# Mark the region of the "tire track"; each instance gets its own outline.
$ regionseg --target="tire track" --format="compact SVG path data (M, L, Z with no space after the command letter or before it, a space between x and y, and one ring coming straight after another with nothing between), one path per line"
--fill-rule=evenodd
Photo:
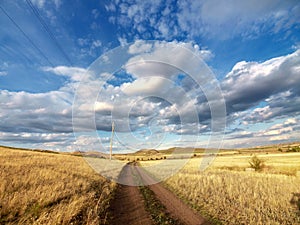
M115 225L144 225L153 224L150 216L145 209L144 204L144 200L137 186L130 186L118 184L114 199L112 200L110 208L113 218L110 224ZM123 183L134 183L134 177L133 170L132 166L128 164L129 165L125 165L120 174L120 179L122 179Z
M204 219L201 215L192 209L187 205L173 193L167 189L162 185L159 183L155 183L157 184L150 185L147 187L155 193L157 199L165 206L166 210L170 215L172 217L177 219L183 223L183 224L192 225L206 225L210 224L209 222ZM153 183L154 179L143 169L140 167L135 167L135 169L139 173L143 183Z
M130 186L119 184L117 188L115 196L111 203L110 211L111 211L113 218L110 224L117 225L125 224L126 225L136 225L140 224L145 225L149 225L154 223L151 219L151 217L145 209L144 201L148 200L143 198L138 187L139 186ZM208 225L210 223L204 219L201 215L192 209L165 187L159 183L147 186L155 194L155 198L164 206L166 212L173 218L178 220L182 223L188 225ZM154 179L142 168L132 164L127 164L122 170L119 177L118 182L123 183L138 185L150 183L153 183Z

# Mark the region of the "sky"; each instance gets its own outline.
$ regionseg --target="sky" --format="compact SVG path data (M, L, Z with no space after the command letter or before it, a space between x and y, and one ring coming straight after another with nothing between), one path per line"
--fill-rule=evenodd
M0 145L63 151L92 150L108 151L111 138L112 121L115 125L114 146L115 152L125 152L148 148L164 149L175 146L213 147L234 148L299 141L300 130L300 3L296 0L206 1L176 0L84 1L44 0L16 0L12 1L0 1ZM113 64L107 71L103 69L108 62Z

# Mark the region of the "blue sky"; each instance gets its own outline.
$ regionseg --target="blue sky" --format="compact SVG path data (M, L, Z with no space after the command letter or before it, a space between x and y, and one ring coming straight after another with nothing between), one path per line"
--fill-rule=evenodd
M33 148L44 148L65 151L80 149L101 149L106 152L109 146L111 123L114 114L116 118L116 131L115 148L120 151L135 150L142 148L165 148L173 146L206 146L211 133L211 116L204 91L199 90L188 76L179 71L175 72L176 76L169 76L146 78L143 71L154 71L158 74L169 71L161 66L148 64L144 67L126 66L110 78L99 76L97 81L87 83L90 89L95 88L99 94L93 105L95 109L92 114L78 106L77 119L94 115L96 132L85 130L84 119L76 125L76 132L74 136L74 98L79 92L80 82L89 72L90 65L103 54L119 46L126 46L130 43L134 46L145 47L150 39L156 47L151 54L155 59L168 61L173 55L156 54L162 49L171 51L171 44L184 46L191 51L201 56L214 74L222 93L226 111L226 126L223 147L243 147L291 141L299 141L300 131L300 3L292 0L212 1L162 1L158 0L148 1L88 1L38 0L0 1L0 144ZM184 125L178 114L189 115L189 110L193 107L197 115L198 123L188 121ZM179 89L188 94L190 100L184 103L167 101L180 92ZM154 97L156 92L167 87L167 95ZM130 131L121 123L127 119L130 124ZM175 81L175 86L169 82Z

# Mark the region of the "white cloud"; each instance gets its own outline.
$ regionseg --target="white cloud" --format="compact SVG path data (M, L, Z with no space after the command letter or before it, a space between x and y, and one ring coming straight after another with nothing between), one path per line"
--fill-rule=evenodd
M115 12L116 10L116 5L113 4L113 3L109 3L111 4L105 5L106 10L109 11Z
M286 133L291 132L293 131L292 127L284 127L286 128L277 129L269 130L263 133L264 136L268 136L279 135Z
M244 143L248 145L254 142L257 144L266 144L270 141L274 141L285 140L288 136L288 140L297 140L296 136L298 128L296 126L298 122L297 118L300 114L300 79L298 69L300 62L300 50L296 51L288 55L283 56L270 59L264 62L247 62L243 61L236 64L223 80L221 84L227 107L228 119L228 126L238 127L239 130L256 130L256 126L268 126L268 123L273 123L276 121L285 119L285 121L274 125L267 129L255 132L246 135L236 132L229 134L228 139L233 140L244 139Z
M171 104L177 107L180 115L185 118L182 123L193 123L198 118L196 113L191 113L192 109L201 112L209 111L209 106L206 104L200 107L195 106L199 103L194 98L198 94L195 82L191 80L191 84L186 83L183 89L180 83L186 81L186 78L181 80L176 77L183 72L176 68L176 66L184 68L189 72L190 68L195 72L201 73L202 69L197 57L210 51L201 52L200 48L192 43L174 42L153 42L151 43L138 40L128 48L129 53L134 55L127 62L123 68L134 78L131 82L127 81L115 87L111 84L105 85L105 78L104 83L98 82L95 78L86 80L86 86L76 90L76 94L82 98L75 107L78 111L75 116L83 119L78 124L78 128L88 128L92 129L95 124L91 122L93 109L97 112L96 121L97 129L109 131L110 129L111 118L116 121L116 131L123 132L134 131L148 123L153 116L158 116L160 121L158 125L161 126L162 121L172 124L181 123L178 119L178 114L165 113L164 115L159 114ZM96 105L94 103L90 104L92 97L91 93L99 93ZM195 58L187 57L192 51L195 55ZM188 128L193 126L186 126L185 131L180 133L188 133ZM202 120L208 119L209 113ZM203 77L203 82L209 78ZM156 100L153 96L158 97ZM204 125L205 129L208 126ZM176 133L180 132L177 129Z
M290 135L280 135L276 136L270 137L270 141L281 141L288 140L290 137Z
M61 66L41 68L44 70L60 76L70 77L70 81L57 91L36 94L23 92L0 91L0 131L5 132L0 141L11 140L26 140L33 143L39 143L38 139L49 142L49 146L60 141L72 146L73 142L67 138L72 131L72 106L78 111L73 113L73 118L78 119L76 124L78 131L83 132L97 129L103 131L110 131L112 118L116 123L116 131L127 135L129 131L142 133L151 130L155 138L168 132L170 134L187 135L199 132L206 134L211 130L210 123L211 116L210 105L215 101L220 103L220 99L215 97L210 99L208 105L205 94L214 92L208 79L201 75L202 67L198 64L197 57L210 53L193 43L171 42L155 42L151 44L140 41L136 41L130 48L131 57L123 68L126 72L131 74L134 79L116 84L111 80L107 82L111 75L109 73L91 74L85 68ZM241 138L248 141L266 138L275 142L275 136L287 135L295 132L298 121L300 102L300 79L298 75L300 61L299 50L291 54L261 62L241 62L237 64L222 82L223 91L227 101L229 115L233 121L240 121L251 127L252 123L273 121L278 118L286 118L286 120L267 129L254 133L241 128L238 132L233 132L229 138ZM175 66L185 69L187 73L198 72L197 77L209 86L204 90L200 91L196 82L183 76L178 79L178 73L183 74ZM78 143L96 145L98 138L88 140L79 138ZM74 91L74 84L78 84L82 77L86 77L82 82L82 87ZM72 105L75 93L80 98L76 106ZM53 134L65 133L65 139L59 139ZM195 58L187 57L190 51L194 52ZM200 126L195 125L195 119L200 120ZM23 134L18 136L9 136L10 133ZM146 137L151 140L150 135ZM258 106L263 101L262 105Z
M45 4L46 0L32 0L32 3L38 6L38 8L43 8Z
M261 1L257 0L251 1L240 1L236 0L226 1L221 1L214 0L210 1L180 1L179 6L180 10L178 14L178 20L182 30L188 32L191 36L195 36L199 35L199 32L205 35L218 35L219 38L228 38L237 35L241 35L246 37L250 37L257 35L261 32L265 32L267 29L271 29L275 32L288 29L293 23L299 23L299 14L296 14L295 10L297 7L293 1L286 1L283 3L278 0L273 1L271 0Z
M252 113L247 116L247 120L251 121L256 118L262 121L268 118L280 115L277 110L281 111L284 109L278 103L280 100L279 96L289 99L293 98L298 100L300 78L295 69L299 67L300 63L300 49L291 54L271 59L261 63L253 62L239 62L233 67L232 71L227 74L225 78L221 83L223 91L227 104L227 111L230 113L247 110L257 105L262 101L266 101L267 105L263 107L256 108ZM291 112L295 112L292 108L297 109L297 104L289 105Z
M97 19L100 13L99 12L97 9L93 9L92 12L94 19Z
M96 41L93 41L91 49L92 48L97 48L102 46L102 42L99 40L94 40Z
M164 79L160 77L153 76L149 77L143 77L136 80L132 83L126 83L122 85L121 89L125 94L130 95L138 95L151 94L155 95L155 94L163 89L164 89L166 83L167 83L165 79Z
M14 132L68 132L72 132L71 121L71 105L73 96L68 93L57 91L36 94L23 92L18 92L0 91L1 107L1 115L0 130Z
M6 76L8 74L7 71L0 71L0 76Z
M101 50L103 46L104 48L102 41L98 39L95 39L87 37L86 38L82 37L83 38L78 38L76 41L81 48L80 49L80 57L85 57L90 56L94 57L99 56L99 50ZM99 24L94 21L91 25L91 29L97 29L99 28Z
M79 38L77 41L80 46L83 46L88 44L89 43L89 39Z
M296 118L289 118L284 121L285 122L279 123L278 123L272 126L264 131L259 132L258 136L259 135L265 137L269 137L269 140L272 141L279 141L290 140L295 137L297 138L298 134L297 133L298 119Z
M61 5L62 4L61 0L56 0L48 1L48 2L45 0L31 0L33 4L37 6L38 8L43 9L45 7L46 3L49 3L50 2L55 5L56 9L58 9Z
M296 118L287 118L286 120L280 123L276 123L270 127L266 124L263 126L267 128L256 131L252 131L248 126L247 130L237 129L237 131L232 132L227 135L227 139L225 142L228 147L230 146L239 147L251 146L264 145L272 143L276 143L287 140L292 141L297 141L299 136L299 132L298 119Z
M133 54L144 53L132 58L128 61L125 67L127 71L137 77L141 77L146 75L160 75L169 78L178 73L178 68L184 68L186 72L198 70L201 71L202 65L197 65L199 60L196 56L198 56L203 59L211 57L212 53L208 50L202 50L196 45L190 42L179 42L175 41L171 42L155 42L152 44L143 42L139 40L132 44L129 49L129 53ZM196 58L191 58L189 57L192 52Z
M9 66L8 62L4 62L0 64L0 76L4 76L8 75L8 74L7 70Z
M151 50L152 46L151 44L146 42L147 41L141 40L137 40L131 45L130 46L128 52L131 54L135 54L149 52Z
M44 71L51 72L57 75L61 76L65 76L69 77L74 81L80 81L83 77L83 76L87 75L87 70L83 68L76 67L58 66L56 67L44 67L42 68Z
M284 125L292 125L297 124L297 120L294 118L291 118L287 119L284 123Z
M118 40L120 44L121 47L122 45L122 47L127 45L128 43L126 38L118 37Z
M122 0L106 6L107 11L115 13L111 18L111 21L132 30L130 33L138 32L139 38L146 38L149 34L147 27L151 26L152 30L150 36L156 38L162 38L169 40L179 37L183 34L191 38L202 36L217 36L225 39L240 35L246 38L252 38L264 32L271 32L276 33L280 31L286 31L295 24L299 24L300 18L299 14L300 6L294 0L288 0L283 2L279 0L264 0L240 1L236 0L224 1L214 0L208 1L200 0L196 1L190 0L186 0L180 1L176 4L165 2L160 0L156 1L129 1Z
M105 102L98 102L98 100L95 104L95 107L94 108L96 112L104 112L102 111L111 112L113 109L113 105Z

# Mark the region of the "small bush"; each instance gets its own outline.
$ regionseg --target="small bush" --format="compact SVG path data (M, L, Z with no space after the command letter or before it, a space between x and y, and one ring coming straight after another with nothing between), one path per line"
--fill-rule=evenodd
M290 149L286 152L300 152L300 148L298 147L291 147L293 148L288 148Z
M255 169L255 171L259 171L263 169L264 165L264 161L256 156L255 154L254 157L253 155L249 162L251 168Z

